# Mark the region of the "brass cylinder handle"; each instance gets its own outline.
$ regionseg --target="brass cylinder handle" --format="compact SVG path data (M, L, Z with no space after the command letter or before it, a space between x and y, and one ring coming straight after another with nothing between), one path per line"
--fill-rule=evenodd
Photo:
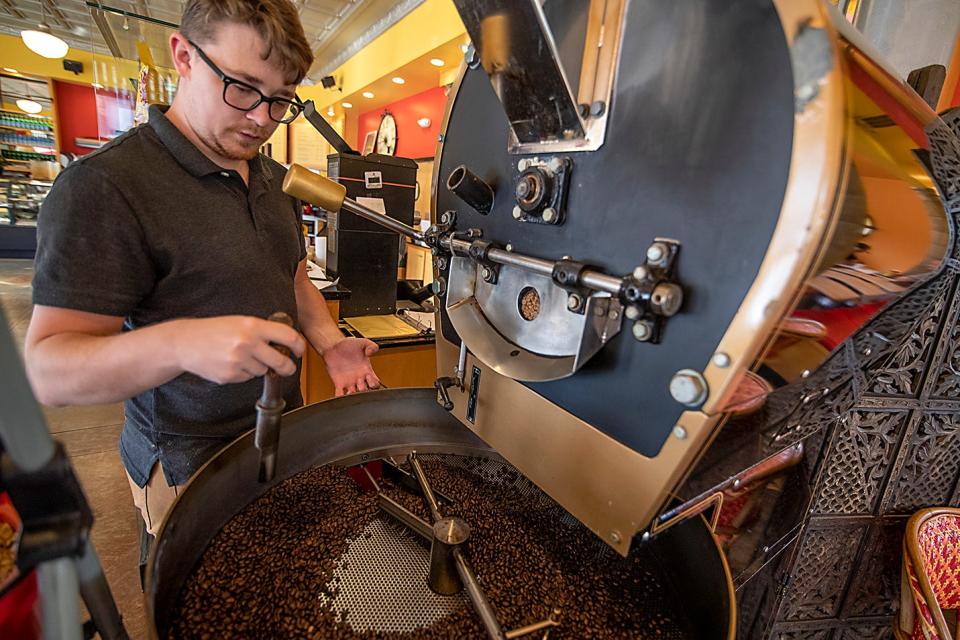
M346 187L297 164L293 164L286 174L282 187L284 192L302 201L319 206L327 211L336 212L340 210L346 196Z

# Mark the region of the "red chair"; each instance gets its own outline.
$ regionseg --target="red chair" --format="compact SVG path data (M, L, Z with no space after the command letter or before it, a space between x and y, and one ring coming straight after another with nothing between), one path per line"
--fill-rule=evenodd
M897 638L916 640L941 640L960 639L960 626L951 632L943 611L960 609L960 509L938 507L921 510L912 516L908 522L904 539L904 545L901 590L901 611L895 630Z

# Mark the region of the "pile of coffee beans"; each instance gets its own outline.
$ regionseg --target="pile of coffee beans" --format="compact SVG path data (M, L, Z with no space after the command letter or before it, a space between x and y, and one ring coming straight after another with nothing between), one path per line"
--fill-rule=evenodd
M431 485L455 502L441 504L442 514L463 518L472 528L466 551L481 584L505 631L554 617L561 625L551 628L549 638L692 638L678 614L681 604L669 592L658 563L641 549L625 560L611 551L508 465L456 456L425 456L420 458ZM181 592L179 612L169 632L169 640L267 638L485 638L484 630L469 603L430 626L407 634L378 631L357 632L349 625L350 611L333 611L329 604L338 586L332 579L339 558L373 518L389 518L378 511L376 493L363 491L341 468L330 466L309 470L279 485L241 512L215 537ZM425 520L430 518L420 496L383 479L381 489ZM530 637L543 638L543 631Z

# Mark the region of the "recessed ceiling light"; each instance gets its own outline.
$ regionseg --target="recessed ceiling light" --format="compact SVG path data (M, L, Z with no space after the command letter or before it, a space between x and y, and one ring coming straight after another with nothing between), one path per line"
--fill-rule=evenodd
M396 76L392 78L392 82L396 84L401 85L405 84L405 80L402 77Z
M369 91L365 91L361 94L364 98L371 99L375 97L374 93Z
M430 64L437 67L441 67L445 64L444 60L437 58L434 58L430 59Z
M343 107L348 109L353 107L352 103L348 102L342 102L341 105Z

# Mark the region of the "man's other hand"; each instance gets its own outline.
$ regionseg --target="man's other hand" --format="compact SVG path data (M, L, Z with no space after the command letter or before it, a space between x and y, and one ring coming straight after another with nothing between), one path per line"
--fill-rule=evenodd
M270 368L283 377L296 373L296 365L292 359L280 353L271 343L288 347L297 357L302 356L306 345L305 339L295 330L283 324L249 316L223 316L211 318L178 321L183 323L181 335L177 343L177 358L184 370L216 383L222 384L243 382L264 375Z
M337 397L347 394L374 389L380 387L380 381L373 369L369 358L377 352L379 347L370 340L359 338L345 338L325 351L323 356L328 373L333 383Z

